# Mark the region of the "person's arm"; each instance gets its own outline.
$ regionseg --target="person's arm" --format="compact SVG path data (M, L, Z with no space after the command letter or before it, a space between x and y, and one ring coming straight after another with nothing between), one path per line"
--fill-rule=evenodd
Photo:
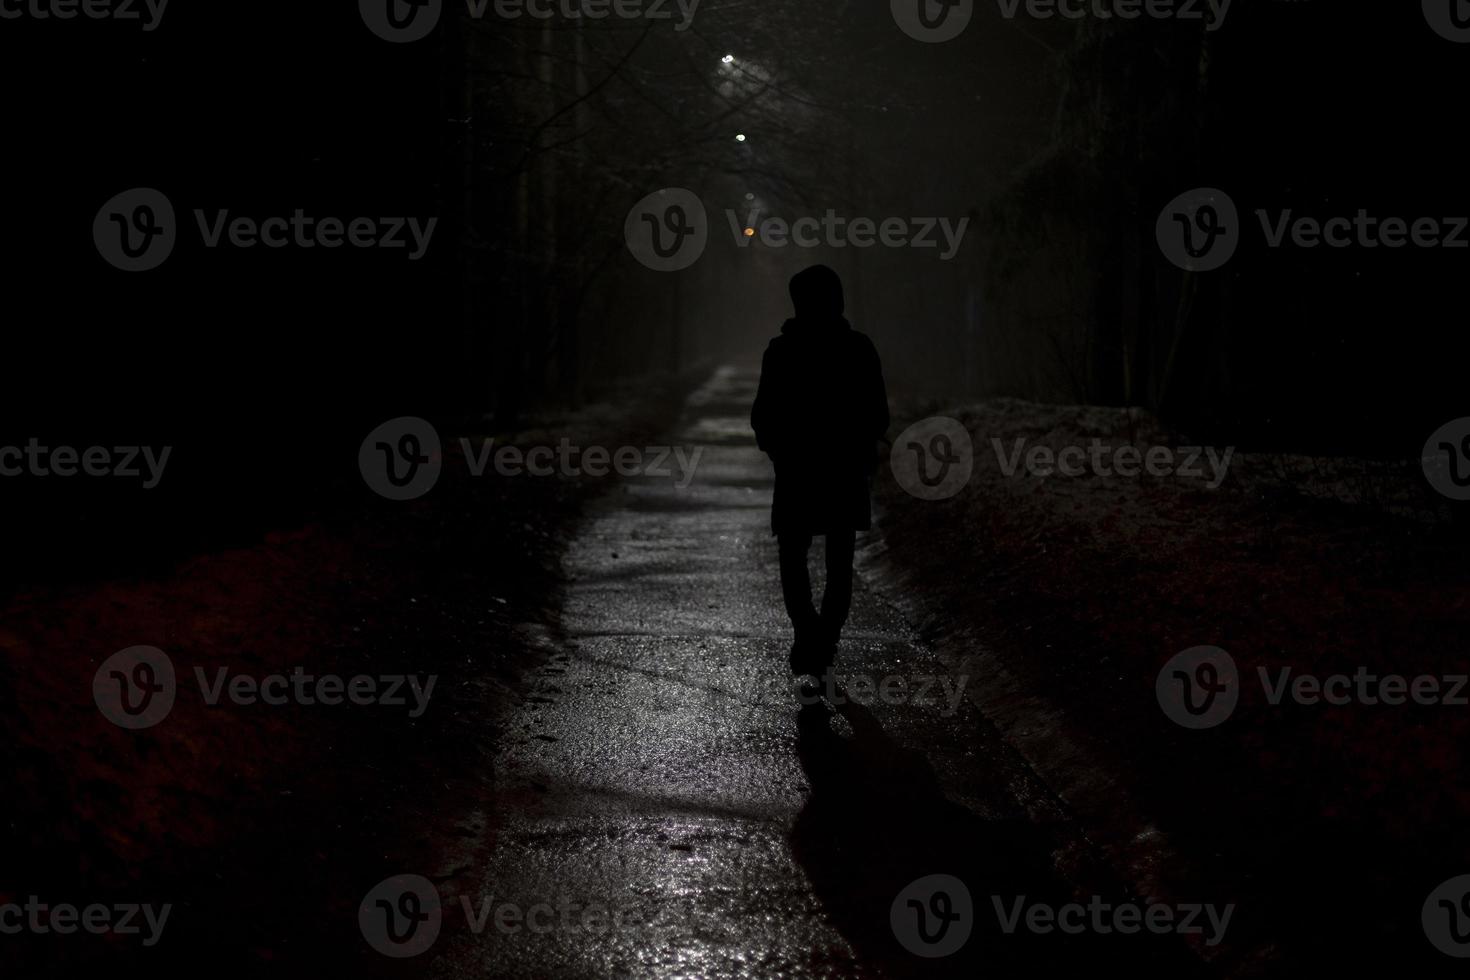
M751 424L756 436L758 448L774 459L777 441L777 428L778 424L776 398L777 382L776 377L777 369L772 347L768 346L764 354L756 399L752 407Z

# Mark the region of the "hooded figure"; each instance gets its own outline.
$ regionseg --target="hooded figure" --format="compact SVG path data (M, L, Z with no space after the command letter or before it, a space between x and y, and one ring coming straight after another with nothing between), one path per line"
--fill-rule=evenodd
M828 666L850 606L854 534L871 528L870 482L878 457L877 448L889 425L887 397L878 353L870 340L847 323L842 285L834 270L818 264L799 273L789 283L795 314L766 349L752 420L758 446L772 459L776 476L771 525L780 545L783 594L797 634L791 662L796 673L821 673L813 667ZM828 578L820 615L812 607L806 559L813 535L826 535Z

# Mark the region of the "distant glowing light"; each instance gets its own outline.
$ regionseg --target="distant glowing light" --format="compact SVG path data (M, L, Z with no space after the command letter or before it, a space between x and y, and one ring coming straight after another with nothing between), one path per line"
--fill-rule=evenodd
M745 134L737 134L735 138L737 142L746 142L747 138Z
M756 233L755 229L751 227L747 227L744 231L745 237L749 238L754 237Z
M732 54L727 54L721 59L723 64L729 65L733 63L735 59Z

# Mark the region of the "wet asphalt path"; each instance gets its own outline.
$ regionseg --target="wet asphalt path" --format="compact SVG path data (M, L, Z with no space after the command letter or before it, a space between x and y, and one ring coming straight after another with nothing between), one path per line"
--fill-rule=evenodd
M1090 859L1086 840L1015 755L1006 748L895 612L859 581L838 670L887 682L886 698L851 684L852 699L835 713L803 707L786 684L789 629L780 601L775 543L768 530L772 473L747 427L756 378L725 369L691 397L671 444L703 447L694 482L680 489L677 474L618 482L588 518L567 557L566 639L508 726L496 768L497 804L485 817L487 846L445 886L444 930L429 971L436 976L718 977L927 975L1038 976L1116 958L1138 976L1194 976L1196 963L1179 941L1113 936L1111 942L999 932L991 895L1058 901L1110 886ZM974 933L953 956L920 958L896 939L889 911L905 885L932 873L958 876L972 892ZM488 920L478 928L467 923L462 898ZM515 920L542 904L535 931Z

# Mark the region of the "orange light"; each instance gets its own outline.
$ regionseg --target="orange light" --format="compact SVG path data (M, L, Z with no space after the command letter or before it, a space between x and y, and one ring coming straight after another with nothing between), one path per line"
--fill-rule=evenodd
M744 233L746 237L753 237L756 233L754 228L747 227Z

